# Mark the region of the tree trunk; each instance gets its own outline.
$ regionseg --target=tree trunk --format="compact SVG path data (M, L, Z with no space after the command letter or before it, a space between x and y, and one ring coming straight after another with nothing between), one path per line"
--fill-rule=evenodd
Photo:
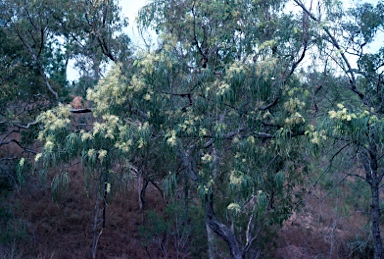
M96 257L97 249L99 240L103 232L103 228L102 227L100 231L98 231L99 215L100 210L99 206L100 198L98 194L95 195L97 195L94 209L94 213L93 230L93 234L92 251L92 259L95 259Z
M372 202L371 206L372 212L371 211L372 217L372 231L374 243L374 259L381 259L383 254L383 249L380 230L380 217L379 196L379 188L378 184L374 181L371 185Z
M229 248L231 257L233 259L242 259L242 253L240 249L234 234L227 226L219 222L216 218L214 214L213 207L213 196L211 193L210 195L206 194L205 201L206 199L206 221L210 229L211 229L217 234L224 239L224 240L227 244Z
M208 246L208 253L209 259L213 259L215 258L214 245L214 234L211 228L209 226L207 221L206 223L207 236Z

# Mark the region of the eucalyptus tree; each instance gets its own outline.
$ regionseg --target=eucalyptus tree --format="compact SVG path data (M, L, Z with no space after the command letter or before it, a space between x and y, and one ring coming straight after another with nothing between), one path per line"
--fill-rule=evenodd
M44 145L42 151L35 156L35 161L40 170L40 172L44 177L48 174L48 170L53 167L61 168L59 173L54 176L51 185L54 198L61 193L68 184L70 177L68 173L68 168L74 160L80 157L84 168L86 169L85 188L90 198L94 203L94 209L92 251L91 250L92 258L96 258L98 243L106 224L106 209L111 190L111 184L114 180L115 175L112 172L112 162L116 161L118 154L115 150L114 145L114 137L116 130L116 123L118 118L115 116L104 117L104 122L95 121L91 130L81 129L79 131L75 125L76 121L70 111L70 106L59 105L53 109L43 112L39 115L37 120L43 127L39 133L39 140L43 141Z
M86 0L60 1L45 0L41 1L13 0L9 1L0 1L0 68L0 164L23 157L19 165L23 165L28 153L36 154L40 148L35 145L39 129L38 121L60 121L54 119L60 116L61 107L57 112L44 113L62 102L68 102L73 86L67 81L67 69L70 61L75 61L77 69L81 77L75 88L81 89L80 94L85 95L86 88L93 87L102 76L103 68L109 62L121 61L128 66L131 56L129 39L121 30L128 22L120 16L120 10L117 1L103 0L90 1ZM95 182L89 181L95 198L95 221L94 229L95 235L92 248L93 255L95 255L100 231L98 224L103 217L107 193L110 179L108 172L109 165L102 158L106 151L95 153L100 149L108 147L108 142L94 144L95 154L91 151L85 155L89 166L99 161L98 166L93 172L88 179L95 179L99 177L103 182L104 193L100 194L95 186ZM52 186L55 191L60 181L65 182L68 178L63 166L63 173L55 177ZM51 127L51 132L57 127L61 129L62 121L57 125ZM62 159L68 159L72 151ZM44 150L50 147L49 141ZM37 121L36 116L42 114ZM58 136L63 136L62 130ZM41 133L40 137L47 136ZM15 144L20 147L15 149Z
M0 32L1 36L0 51L1 58L0 91L0 146L3 150L11 144L16 144L21 147L20 152L36 152L27 144L26 139L33 140L37 134L37 130L35 118L38 113L54 106L59 102L68 101L71 86L67 80L67 70L70 59L76 61L79 74L82 76L78 88L84 88L93 86L101 76L102 67L108 62L119 60L126 62L130 57L129 38L120 31L127 22L119 14L120 9L115 1L64 1L60 2L47 0L37 1L12 0L12 1L0 1ZM24 132L25 137L21 141L15 138L13 132ZM5 156L6 160L14 157Z
M188 211L188 200L201 199L208 229L218 234L227 243L232 258L256 257L260 252L256 244L259 233L268 226L285 221L299 202L297 185L303 178L306 168L299 149L306 126L305 114L307 107L305 101L309 94L293 73L303 59L311 43L307 14L296 20L293 15L283 13L284 3L279 1L186 1L153 1L140 11L139 20L143 28L153 27L159 34L160 47L156 51L138 54L130 75L117 66L94 90L88 90L87 98L95 104L94 114L105 126L103 132L96 127L88 134L83 132L75 133L83 141L99 134L112 141L102 150L112 151L123 154L131 169L139 172L148 181L161 181L168 186L164 190L158 187L164 197L166 190L180 192ZM46 154L46 162L63 156L47 155L65 151L61 138L54 137L61 131L50 131L55 119L48 120L41 118L47 130L41 137L45 147L42 154ZM94 147L80 145L83 154L93 153L101 147ZM62 127L68 127L69 121L65 120ZM67 132L67 141L73 135ZM209 253L214 256L213 248Z
M306 112L308 108L305 101L309 94L294 73L311 45L308 14L298 18L283 12L284 1L185 1L153 1L140 10L139 19L142 29L153 27L159 34L159 48L151 52L137 53L133 66L128 72L123 69L123 65L117 64L95 88L87 90L87 99L94 104L93 116L96 122L90 132L72 129L68 108L61 106L54 111L46 111L38 119L44 126L39 136L44 145L43 152L35 157L47 167L66 163L81 153L83 159L90 168L91 175L95 175L97 195L108 192L110 182L104 178L111 168L101 166L113 164L123 157L131 171L136 171L144 180L141 192L142 201L146 201L144 196L146 184L150 182L156 186L165 200L171 195L182 203L188 220L189 201L200 201L203 206L207 231L213 231L225 241L233 258L258 257L261 248L257 246L259 235L270 226L281 223L288 218L299 203L300 190L296 187L301 182L306 171L305 161L300 149L306 126ZM210 243L209 257L215 257L215 247Z
M317 13L313 12L301 0L293 0L310 18L312 25L317 31L318 50L323 56L328 58L328 66L323 70L327 73L337 72L331 76L338 79L338 85L323 84L322 88L332 88L340 94L327 99L321 103L322 107L323 117L317 124L319 128L311 132L315 138L316 142L320 143L321 138L328 138L339 146L334 156L345 154L350 155L350 159L355 162L355 171L348 175L361 178L369 185L371 192L371 205L372 235L374 247L374 258L382 258L383 254L382 242L380 230L380 193L384 171L382 158L384 153L382 132L383 128L383 81L382 77L384 60L384 48L372 53L368 51L369 44L379 37L378 32L383 29L384 19L383 15L384 3L380 0L375 7L365 2L345 11L340 1L329 1L319 2L319 7ZM363 173L358 173L361 167ZM349 152L352 148L353 153Z

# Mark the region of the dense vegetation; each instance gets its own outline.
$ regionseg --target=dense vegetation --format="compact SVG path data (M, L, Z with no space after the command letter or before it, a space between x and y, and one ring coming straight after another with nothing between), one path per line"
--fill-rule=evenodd
M369 235L361 231L360 243L346 252L350 256L383 257L381 230L381 201L384 170L382 158L384 150L384 98L383 85L384 47L374 51L369 48L382 32L384 24L384 2L380 1L375 5L362 3L347 8L342 1L260 0L203 0L151 1L138 12L138 25L141 31L150 29L157 33L158 46L135 50L122 30L128 23L121 17L117 2L108 0L94 1L75 0L60 2L47 0L39 1L12 0L0 2L1 67L0 78L0 194L5 202L0 209L0 226L10 233L8 219L15 217L6 202L13 193L20 192L37 173L43 182L47 181L55 202L59 203L71 187L71 168L80 162L84 175L80 181L92 207L88 221L92 221L90 247L88 256L96 259L99 242L107 228L109 203L126 191L127 186L135 186L141 215L140 233L142 248L151 257L150 247L155 244L161 250L161 257L236 258L262 258L274 255L268 249L276 232L293 214L306 206L304 197L319 187L323 197L335 196L333 230L338 220L362 211L369 223ZM77 82L68 82L66 73L69 61L74 61L81 77ZM155 194L161 198L161 208L152 206L148 199ZM1 243L18 242L19 237L0 236ZM171 237L174 243L172 252L167 244ZM329 257L336 256L331 242Z

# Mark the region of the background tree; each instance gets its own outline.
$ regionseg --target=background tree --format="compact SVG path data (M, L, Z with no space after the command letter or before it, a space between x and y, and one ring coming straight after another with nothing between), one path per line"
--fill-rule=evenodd
M383 25L383 19L382 15L383 3L379 2L376 6L366 3L345 11L339 1L322 2L325 9L319 9L319 13L315 14L308 9L301 0L293 1L307 13L315 27L319 28L317 37L319 43L318 48L321 54L330 58L331 66L323 71L332 72L331 68L337 68L334 72L339 84L330 86L329 84L324 86L335 88L331 91L339 93L322 102L323 119L318 119L318 129L314 133L316 137L323 134L331 139L337 150L334 156L345 154L355 163L355 170L361 168L365 174L352 173L348 175L361 178L369 185L371 192L371 205L372 235L374 246L374 258L382 258L383 252L380 228L380 199L379 194L384 173L382 163L383 141L381 133L383 129L382 106L382 94L381 90L382 84L383 48L379 49L376 53L366 53L367 45L373 41L376 34ZM353 62L357 57L357 63Z
M120 9L114 1L68 1L61 3L54 1L32 1L17 0L0 2L1 21L0 26L1 39L0 50L2 59L0 79L0 146L4 153L9 153L3 158L3 161L18 157L23 153L36 153L35 148L29 144L36 138L37 130L35 118L41 112L53 107L59 102L69 102L69 93L73 90L67 79L67 70L70 59L76 61L79 74L82 76L76 88L80 89L85 88L79 93L85 95L86 87L91 87L100 79L103 67L110 61L128 62L130 58L129 38L120 31L126 24L126 20L122 19L119 13ZM17 144L20 148L16 154L6 151L10 144ZM23 138L19 139L15 133L23 132Z
M106 224L106 209L111 190L111 184L114 180L115 176L112 170L112 163L117 161L117 154L114 147L114 134L116 130L117 116L104 117L104 123L94 122L92 130L83 129L79 130L73 128L74 120L71 121L70 107L61 105L53 110L49 110L40 114L37 120L45 126L39 133L39 138L44 144L42 152L36 155L35 162L42 164L42 173L47 173L47 169L54 167L61 167L60 173L53 178L52 184L52 190L55 198L62 188L67 186L70 177L67 172L67 169L75 159L81 156L82 165L86 170L86 189L94 204L93 234L92 249L92 258L96 258L97 246Z
M1 61L0 76L0 147L1 189L4 181L12 181L11 186L22 180L17 178L14 160L22 157L21 166L30 153L36 154L40 148L36 142L39 129L36 118L41 112L40 121L47 120L51 122L57 117L62 109L58 107L58 113L43 113L63 102L69 103L74 94L86 95L86 89L94 86L103 75L103 70L109 62L119 61L128 66L130 62L131 54L129 38L121 30L128 22L120 16L120 8L116 1L68 1L60 2L47 0L41 1L36 1L14 0L16 1L0 1L0 33L1 37L0 48ZM75 62L80 78L76 84L67 81L67 71L70 61ZM94 174L102 179L108 176L109 165L99 162ZM98 214L105 206L104 194L94 191L98 195L95 203L101 206L97 208ZM59 180L64 181L68 180L67 174L63 173L55 177L52 186L57 188ZM59 126L50 124L52 133L56 126L61 130L59 136L63 136L63 129ZM73 151L68 151L66 163L70 165L69 158ZM97 243L96 237L93 243L93 250L95 255ZM103 218L97 214L96 219ZM105 184L109 181L104 179ZM103 189L107 188L106 184Z

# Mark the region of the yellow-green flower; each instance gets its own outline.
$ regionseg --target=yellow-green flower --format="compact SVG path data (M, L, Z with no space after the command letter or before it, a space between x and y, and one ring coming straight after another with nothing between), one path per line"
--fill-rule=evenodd
M34 159L36 163L37 162L38 162L41 157L42 157L42 153L38 153L35 157Z
M102 163L103 160L106 156L107 155L107 151L102 149L99 151L98 159L99 158Z
M203 163L208 163L212 161L212 156L208 154L205 154L201 159Z

